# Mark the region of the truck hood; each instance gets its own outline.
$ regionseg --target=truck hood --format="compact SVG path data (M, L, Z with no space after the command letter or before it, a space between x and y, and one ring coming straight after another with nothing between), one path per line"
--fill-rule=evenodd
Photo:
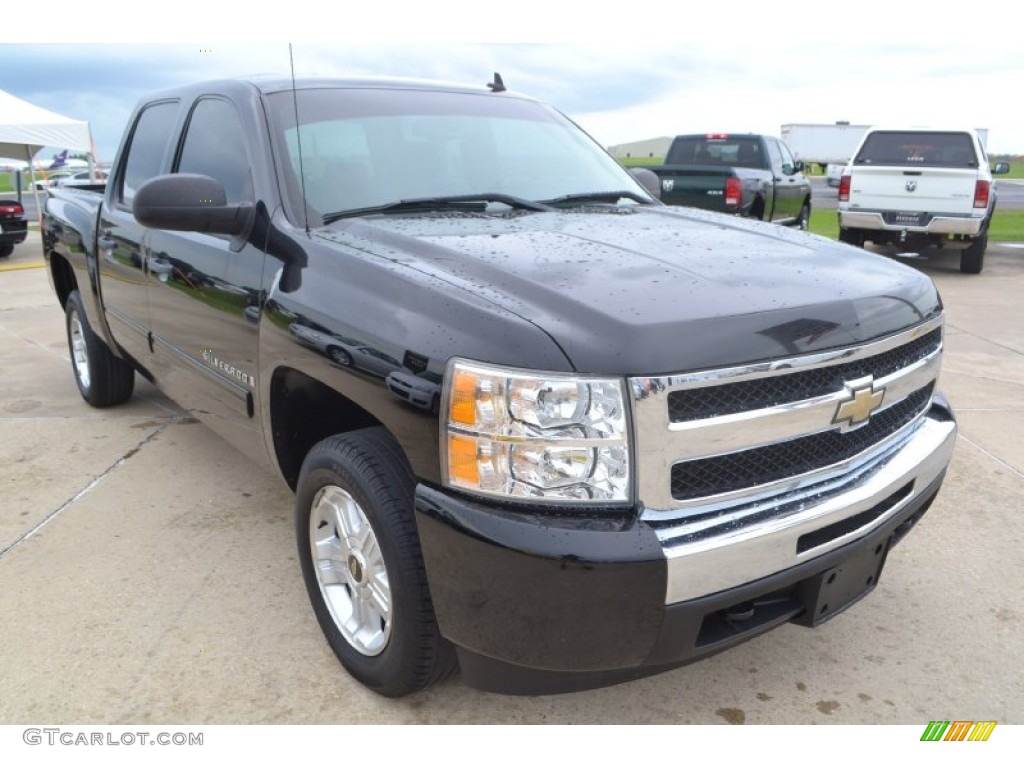
M723 367L853 345L892 334L940 313L942 305L931 280L914 270L875 255L816 236L771 225L701 211L658 207L595 206L564 211L493 216L454 215L378 216L344 221L317 232L316 237L427 273L495 303L540 327L560 346L578 372L624 375L654 375Z

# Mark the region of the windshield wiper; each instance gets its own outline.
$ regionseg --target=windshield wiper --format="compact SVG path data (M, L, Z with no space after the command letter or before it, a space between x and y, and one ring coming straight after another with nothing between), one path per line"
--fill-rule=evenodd
M568 203L614 203L623 198L629 199L642 204L651 204L651 199L636 192L623 190L606 191L577 193L569 194L543 201L541 201L549 205L556 205Z
M391 203L330 213L323 216L323 221L325 225L341 219L380 213L401 213L405 212L454 210L468 212L485 212L488 202L502 203L514 209L537 211L548 211L553 210L549 205L502 193L481 193L475 194L429 197L399 200Z

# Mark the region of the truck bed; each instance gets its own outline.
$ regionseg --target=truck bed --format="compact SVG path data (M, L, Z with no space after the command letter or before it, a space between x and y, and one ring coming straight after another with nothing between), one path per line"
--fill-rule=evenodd
M727 205L725 192L726 180L730 178L738 178L742 180L753 180L768 173L765 171L727 166L709 166L667 165L651 169L660 177L662 184L661 202L671 205L689 206L713 211L735 213L738 205Z

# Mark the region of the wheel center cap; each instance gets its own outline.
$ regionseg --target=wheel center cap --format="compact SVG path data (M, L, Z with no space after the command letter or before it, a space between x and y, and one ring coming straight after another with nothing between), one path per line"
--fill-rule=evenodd
M364 574L364 569L360 559L356 554L352 553L348 558L347 563L350 573L355 581L360 584L363 582Z

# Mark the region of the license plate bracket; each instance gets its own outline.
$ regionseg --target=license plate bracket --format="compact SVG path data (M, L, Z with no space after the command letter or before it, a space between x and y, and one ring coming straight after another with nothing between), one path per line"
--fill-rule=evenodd
M807 610L793 621L798 624L811 627L817 626L836 616L871 592L876 586L885 562L892 538L890 534L874 539L856 553L834 567L801 582L797 591L797 597Z
M897 225L912 226L923 226L926 214L918 212L901 212L892 213L892 223Z

